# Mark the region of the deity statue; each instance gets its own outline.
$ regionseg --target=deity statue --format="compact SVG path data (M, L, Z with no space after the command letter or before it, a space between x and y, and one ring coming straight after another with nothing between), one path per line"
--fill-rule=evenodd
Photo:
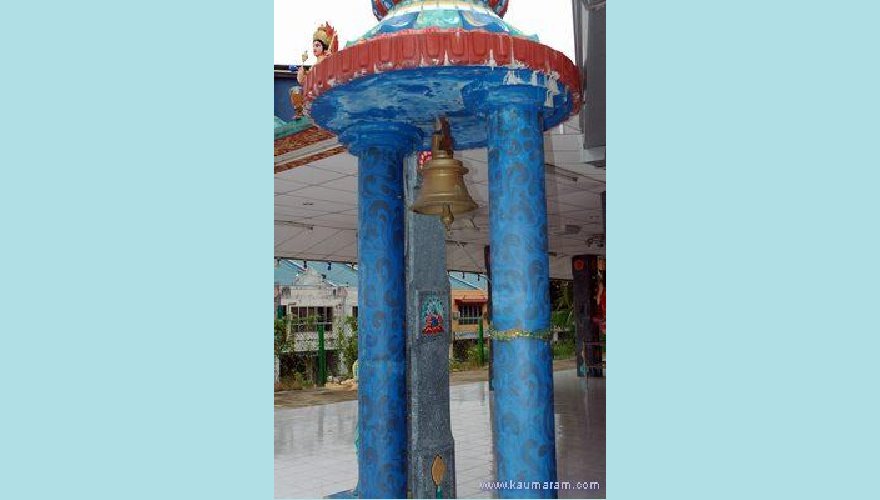
M314 33L312 39L312 52L316 59L318 64L324 60L329 55L338 51L338 43L337 34L334 28L328 22L318 27ZM300 88L294 88L290 89L290 95L291 103L295 110L295 119L302 117L304 99ZM297 80L301 86L304 81L307 71L302 65L297 70ZM301 61L305 62L308 58L308 52L303 52Z

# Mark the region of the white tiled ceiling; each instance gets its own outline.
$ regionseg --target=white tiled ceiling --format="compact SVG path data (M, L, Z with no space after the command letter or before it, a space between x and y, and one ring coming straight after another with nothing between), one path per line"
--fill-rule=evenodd
M275 175L275 256L300 259L357 262L357 159L347 152L279 173ZM546 179L551 276L558 278L571 278L571 257L575 255L605 253L599 242L603 231L600 193L605 190L605 170L582 162L580 147L584 141L575 118L545 133L545 158L548 165ZM447 267L452 270L483 271L483 247L488 244L488 185L486 149L457 152L458 156L470 170L466 180L470 192L481 208L457 218L447 242Z

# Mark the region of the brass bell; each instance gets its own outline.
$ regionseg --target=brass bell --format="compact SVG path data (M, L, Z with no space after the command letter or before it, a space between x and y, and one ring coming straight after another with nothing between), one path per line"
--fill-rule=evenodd
M456 215L469 212L477 208L476 204L469 194L464 182L464 176L468 171L459 160L454 159L452 140L450 135L448 121L443 117L439 117L435 124L435 129L432 140L432 158L426 163L422 172L422 184L420 193L418 198L411 208L414 212L426 215L436 215L441 217L445 227L449 231Z

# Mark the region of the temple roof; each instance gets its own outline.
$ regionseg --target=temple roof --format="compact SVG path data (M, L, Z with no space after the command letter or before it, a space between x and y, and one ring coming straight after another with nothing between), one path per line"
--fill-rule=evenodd
M313 270L328 286L358 287L358 272L355 266L345 263L329 263L325 261L307 261L299 260L290 260L284 259L279 262L275 269L275 284L286 286L299 284L303 282L301 277L306 273L306 269ZM450 271L449 276L450 289L455 290L487 290L488 284L485 276L477 273Z
M313 122L309 118L305 116L286 122L281 119L276 115L274 118L274 135L275 139L279 139L296 134L314 126Z

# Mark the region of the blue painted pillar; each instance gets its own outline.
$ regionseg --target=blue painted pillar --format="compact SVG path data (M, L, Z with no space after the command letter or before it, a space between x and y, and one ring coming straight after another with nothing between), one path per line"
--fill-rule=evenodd
M482 105L488 121L488 142L490 221L490 258L492 267L493 381L495 397L494 420L498 481L523 482L520 488L499 491L500 498L556 498L558 491L551 486L557 479L554 424L552 353L549 333L550 325L549 271L542 112L545 95L544 88L519 85L493 89L483 95Z
M406 387L406 310L404 250L403 158L415 148L421 132L411 127L397 124L363 124L351 127L342 134L341 139L358 158L358 197L359 207L358 240L359 287L358 356L359 373L358 418L359 445L358 454L359 473L358 492L360 498L407 498L407 410Z

